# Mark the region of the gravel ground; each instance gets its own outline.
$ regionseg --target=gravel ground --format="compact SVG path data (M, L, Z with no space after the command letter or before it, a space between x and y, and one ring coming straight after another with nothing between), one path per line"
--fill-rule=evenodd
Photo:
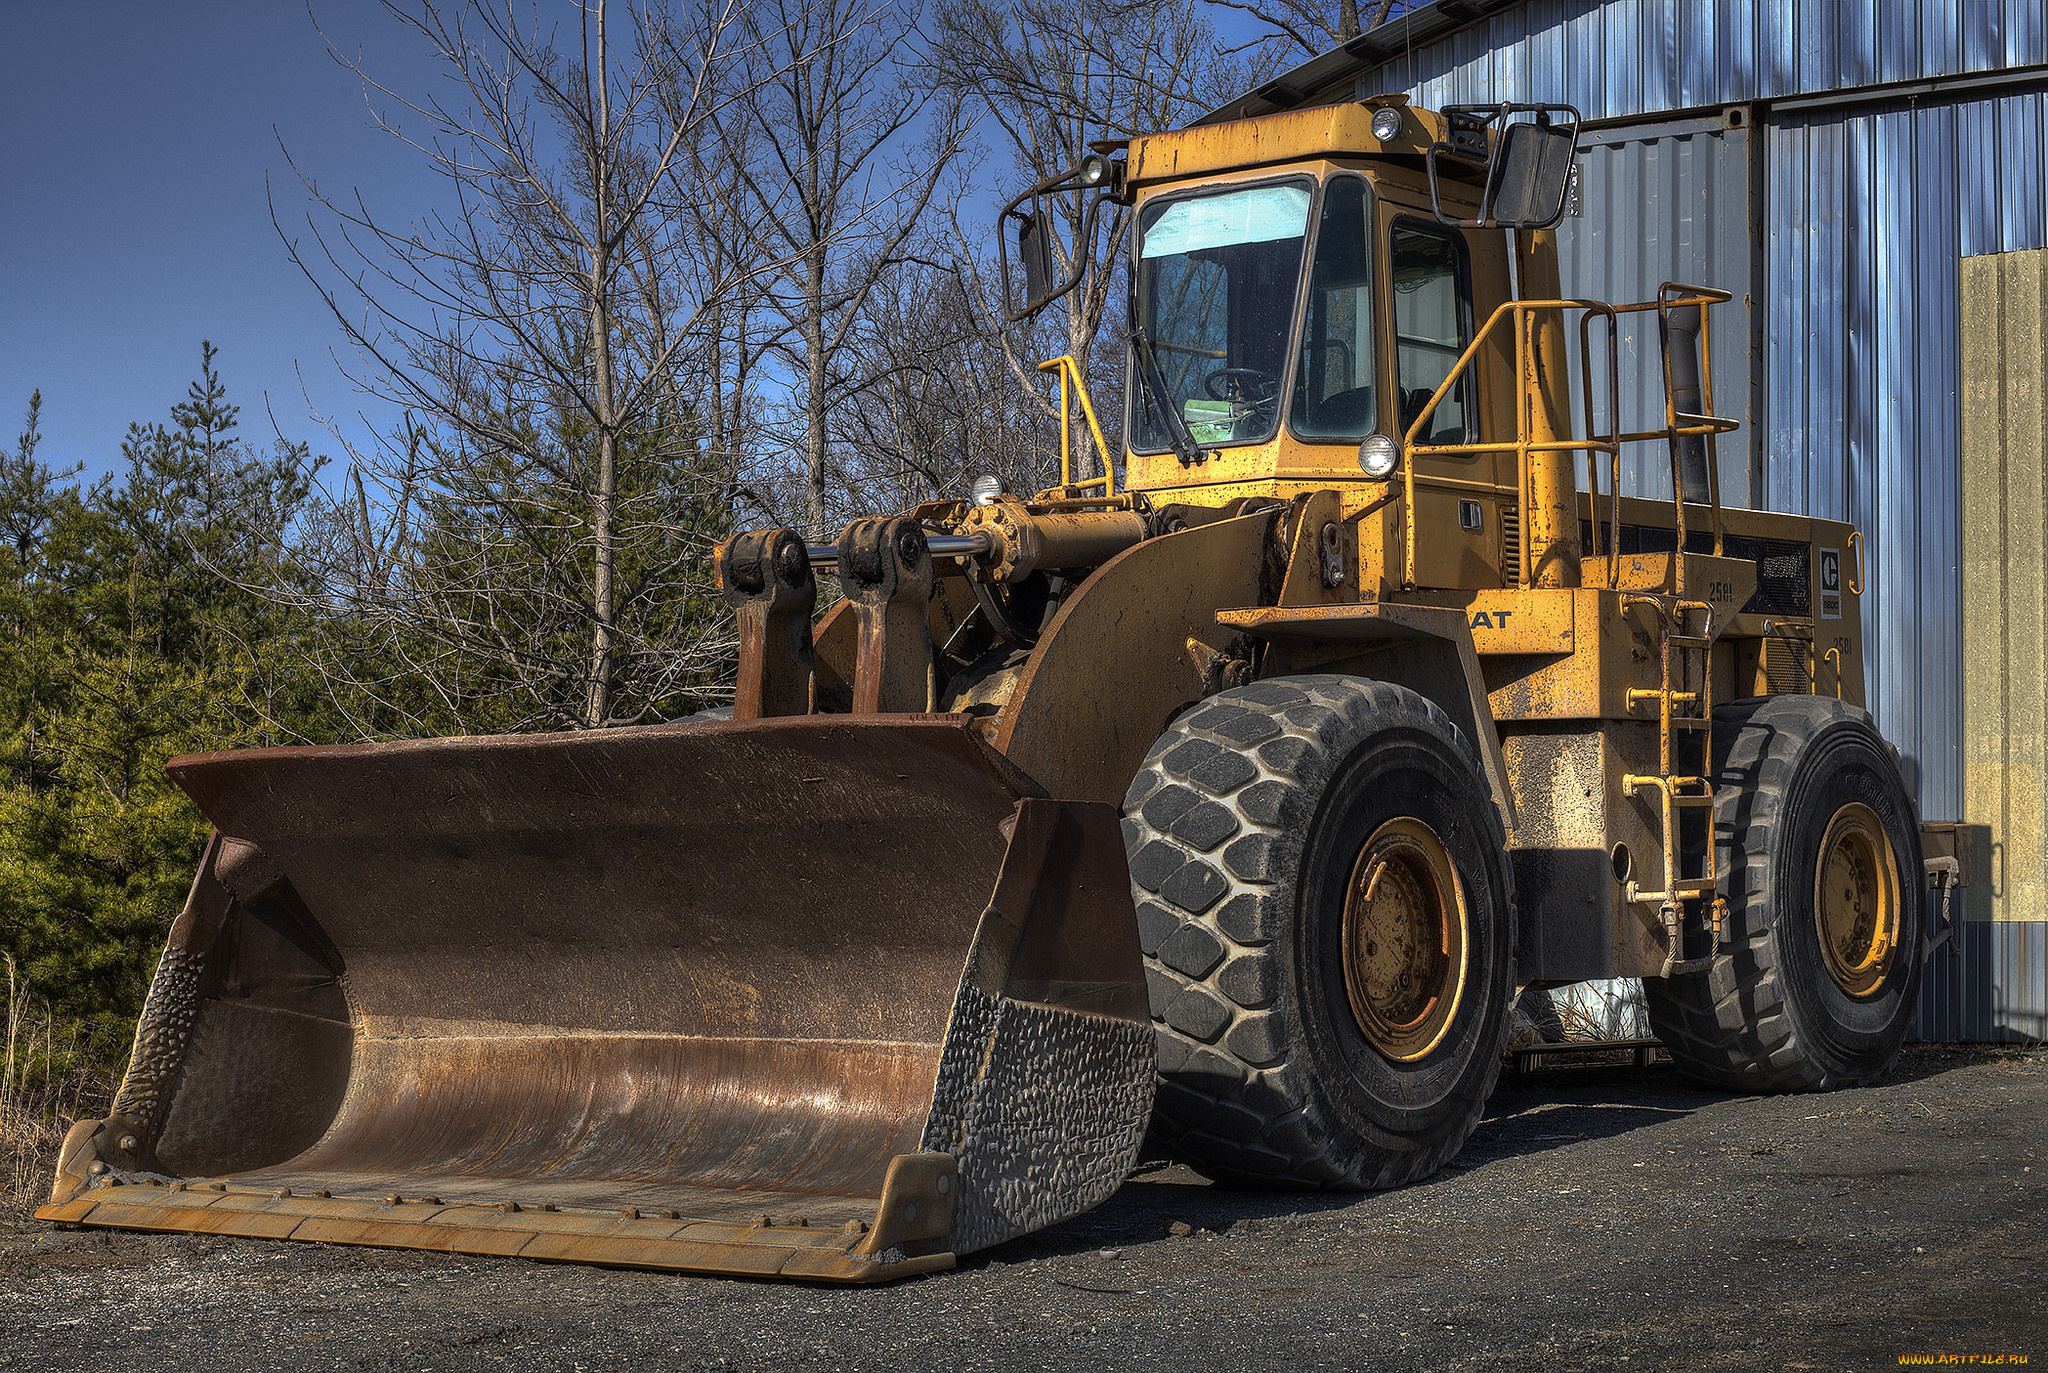
M1181 1368L1894 1369L1907 1354L2048 1356L2048 1052L1916 1048L1875 1088L1817 1096L1736 1098L1693 1088L1668 1067L1562 1069L1503 1086L1465 1154L1429 1183L1363 1198L1218 1189L1181 1167L1150 1163L1112 1202L1079 1220L973 1258L956 1271L879 1289L841 1290L282 1243L54 1230L31 1221L0 1231L0 1367L258 1369L960 1368L1013 1370L1096 1365Z

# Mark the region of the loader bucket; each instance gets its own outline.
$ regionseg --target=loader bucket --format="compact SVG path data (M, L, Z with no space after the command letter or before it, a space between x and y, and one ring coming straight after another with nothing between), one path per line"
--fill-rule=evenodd
M688 1271L866 1282L952 1265L955 1257L1074 1215L1113 1193L1133 1164L1152 1101L1153 1044L1118 822L1108 806L1051 799L953 716L808 717L326 748L266 749L177 759L169 769L217 829L149 991L127 1077L109 1117L72 1128L44 1220L559 1259Z

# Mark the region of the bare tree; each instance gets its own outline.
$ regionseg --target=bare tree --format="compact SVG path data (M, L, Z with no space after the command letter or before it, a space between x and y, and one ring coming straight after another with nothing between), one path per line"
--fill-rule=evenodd
M1208 0L1219 7L1243 11L1266 28L1243 46L1248 49L1263 48L1268 58L1283 65L1299 64L1359 36L1363 29L1370 29L1419 6L1420 0L1366 0L1362 14L1359 0L1336 0L1334 7L1326 0Z
M386 0L385 10L431 48L458 92L453 100L395 93L330 42L337 59L361 76L379 123L447 178L451 208L402 225L303 180L315 207L307 243L285 234L292 256L325 297L360 360L357 384L405 409L404 425L354 462L323 515L313 553L329 608L362 639L331 655L330 670L360 704L360 728L411 733L439 721L506 728L599 727L671 713L714 676L729 648L708 584L708 547L723 529L729 412L689 382L722 331L718 311L744 287L749 265L711 256L660 193L749 88L734 69L772 77L744 0L708 0L679 19L595 0L576 6L559 29L522 16L517 0ZM428 683L425 697L407 701L398 682Z
M871 293L858 317L854 339L871 379L857 400L834 411L834 437L850 507L873 512L905 509L925 500L961 498L974 478L985 473L1000 476L1008 490L1031 492L1057 480L1056 435L1033 395L1015 384L999 333L986 326L966 275L956 268L917 263L891 276Z
M720 116L727 165L735 175L737 206L726 222L749 227L751 260L780 264L764 302L776 321L759 342L779 361L790 396L788 429L802 455L804 520L814 539L832 535L831 416L837 406L855 402L872 378L853 340L860 312L872 291L908 262L922 219L962 142L956 103L940 92L902 80L902 60L914 45L916 10L896 0L765 0L748 21L759 76L747 99Z
M1018 187L1044 181L1074 166L1096 140L1177 127L1265 77L1271 64L1263 50L1244 57L1225 53L1198 0L1111 0L1080 12L1047 0L939 0L930 63L933 81L979 109L1013 159ZM1106 395L1121 390L1121 356L1096 360L1093 346L1123 279L1116 262L1128 224L1125 210L1111 205L1090 217L1093 193L1074 188L1053 197L1059 265L1067 275L1080 268L1081 284L1064 302L1064 347ZM1042 381L1014 332L1002 333L1014 381L1043 399ZM983 289L986 274L976 269L968 275L984 318L993 329L998 322L993 292ZM964 259L979 261L976 237L955 220L956 246Z
M731 284L705 311L695 388L708 454L724 465L726 497L740 521L779 520L779 510L770 493L780 475L766 449L767 425L761 385L773 325L766 318L770 274L777 260L749 219L754 210L741 173L759 156L756 126L737 106L747 97L759 63L733 62L713 72L712 103L732 106L729 117L706 137L689 141L669 173L660 208L682 224L703 277ZM663 87L657 93L675 122L688 120L690 107L707 99L695 85ZM696 42L690 26L661 11L654 16L661 44L688 52ZM671 67L678 72L692 71L692 64L679 54Z

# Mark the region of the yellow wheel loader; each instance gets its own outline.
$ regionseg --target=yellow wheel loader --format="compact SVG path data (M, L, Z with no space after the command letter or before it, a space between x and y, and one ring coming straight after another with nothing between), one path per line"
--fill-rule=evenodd
M1824 1089L1884 1072L1912 1016L1926 930L1920 830L1895 756L1863 708L1861 537L1846 525L1721 506L1707 339L1718 291L1677 284L1628 306L1560 298L1555 241L1578 132L1567 107L1416 108L1389 96L1132 139L1011 205L1019 315L1059 296L1045 196L1130 208L1127 451L1112 456L1072 361L1051 362L1088 424L1063 434L1063 484L1023 499L993 490L851 525L828 547L781 528L737 535L717 555L741 638L732 718L601 732L248 751L178 759L170 769L217 829L153 984L113 1112L72 1129L43 1219L851 1283L921 1272L1098 1205L1122 1183L1147 1133L1215 1179L1282 1187L1372 1189L1421 1179L1461 1149L1496 1079L1518 990L1617 976L1645 977L1656 1031L1688 1073L1742 1091ZM1663 423L1623 432L1617 336L1653 334ZM1620 455L1637 444L1670 463L1670 499L1622 497ZM1111 477L1073 480L1072 452L1092 441ZM829 568L844 594L818 617L817 574Z

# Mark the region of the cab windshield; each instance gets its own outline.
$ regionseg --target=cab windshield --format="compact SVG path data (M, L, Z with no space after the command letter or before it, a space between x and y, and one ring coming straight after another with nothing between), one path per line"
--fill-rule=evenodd
M1302 178L1197 196L1153 201L1140 214L1136 289L1140 347L1149 346L1166 396L1197 446L1264 442L1275 433L1314 184ZM1156 451L1175 446L1167 417L1158 414L1152 387L1133 385L1136 449Z

